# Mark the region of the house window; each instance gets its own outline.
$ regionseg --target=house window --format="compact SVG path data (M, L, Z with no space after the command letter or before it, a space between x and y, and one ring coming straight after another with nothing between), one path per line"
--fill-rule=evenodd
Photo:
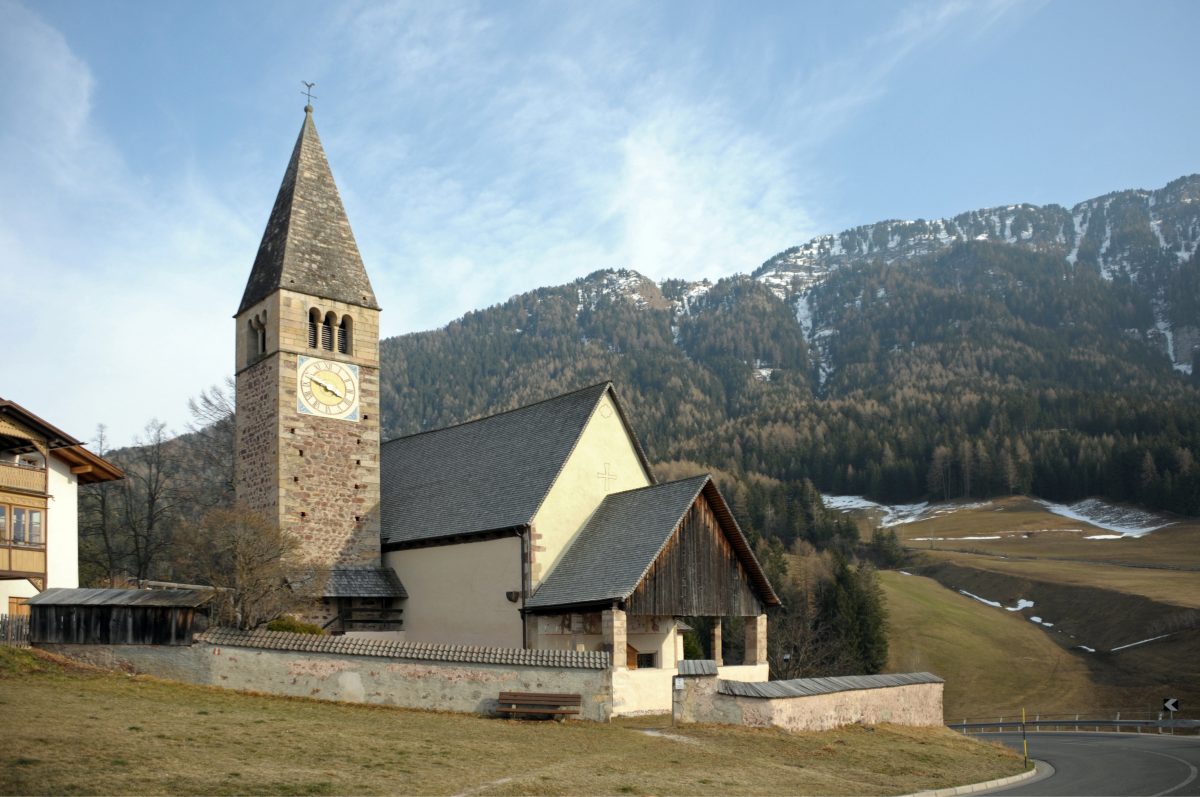
M42 546L45 542L43 516L43 510L14 506L8 506L0 505L0 542L5 542L13 545L34 546Z
M638 669L651 668L657 668L657 654L653 652L650 653L638 653L636 664Z

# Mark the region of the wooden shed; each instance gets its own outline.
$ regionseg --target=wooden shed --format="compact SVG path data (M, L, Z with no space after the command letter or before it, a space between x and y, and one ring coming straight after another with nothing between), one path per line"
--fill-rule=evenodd
M195 628L198 613L206 618L205 606L215 594L207 590L172 589L162 590L100 589L74 589L52 588L27 600L30 610L30 643L190 645Z

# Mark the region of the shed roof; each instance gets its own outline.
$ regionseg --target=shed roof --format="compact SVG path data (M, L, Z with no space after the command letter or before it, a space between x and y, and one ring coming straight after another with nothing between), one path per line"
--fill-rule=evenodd
M50 605L73 606L129 606L152 607L198 607L213 599L215 592L207 590L192 590L176 589L154 590L82 588L50 588L28 599L27 603L32 606Z
M387 441L381 447L381 536L385 551L436 540L519 528L530 524L600 403L606 394L615 406L648 478L653 481L653 473L610 382L605 382L526 406L453 426Z
M703 493L708 500L755 591L764 604L777 605L779 601L714 483L708 474L608 495L592 516L562 559L526 604L527 608L540 610L624 600L634 592L679 526L691 506Z
M266 631L262 628L248 631L225 628L213 628L196 637L200 641L215 645L316 653L371 656L394 659L582 669L607 669L610 661L609 653L586 651L498 648L475 646L418 643L347 636L330 636Z
M390 568L342 568L330 570L323 592L324 597L407 598L407 593L395 571Z
M759 682L745 682L720 680L717 691L725 695L765 699L809 696L839 692L921 684L944 683L943 679L929 672L828 677Z

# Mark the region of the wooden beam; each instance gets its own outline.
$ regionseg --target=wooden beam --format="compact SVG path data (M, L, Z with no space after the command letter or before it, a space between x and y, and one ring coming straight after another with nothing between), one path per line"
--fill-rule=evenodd
M94 469L93 465L89 464L79 465L70 468L70 472L73 474L91 473Z

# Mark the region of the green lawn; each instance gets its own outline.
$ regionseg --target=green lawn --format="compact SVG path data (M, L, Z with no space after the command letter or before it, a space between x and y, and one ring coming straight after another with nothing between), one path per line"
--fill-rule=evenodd
M25 651L0 648L0 707L9 740L0 751L0 794L25 794L898 794L980 781L1020 772L1021 762L1006 750L967 739L943 729L921 730L884 726L805 734L705 726L671 729L668 719L654 718L610 724L527 722L243 694L69 667Z

